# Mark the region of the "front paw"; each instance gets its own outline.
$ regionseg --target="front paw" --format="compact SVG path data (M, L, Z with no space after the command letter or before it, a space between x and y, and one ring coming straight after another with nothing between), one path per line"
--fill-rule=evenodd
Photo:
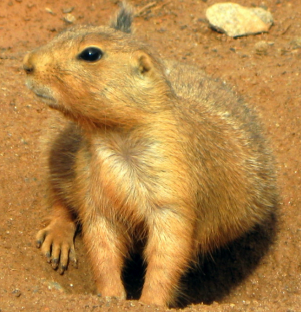
M76 225L73 221L65 220L61 220L58 218L53 218L47 226L43 229L38 232L36 236L36 244L38 248L41 248L42 252L47 258L47 262L52 264L53 269L57 270L58 268L60 274L64 273L68 266L68 262L71 261L76 268L77 266L77 262L74 245L74 238L76 229Z

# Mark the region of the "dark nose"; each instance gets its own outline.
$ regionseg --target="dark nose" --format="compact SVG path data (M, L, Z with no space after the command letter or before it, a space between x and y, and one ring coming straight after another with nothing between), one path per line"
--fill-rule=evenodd
M27 54L24 59L23 64L23 69L25 70L26 74L29 74L34 72L34 66L31 61L30 56L30 54Z

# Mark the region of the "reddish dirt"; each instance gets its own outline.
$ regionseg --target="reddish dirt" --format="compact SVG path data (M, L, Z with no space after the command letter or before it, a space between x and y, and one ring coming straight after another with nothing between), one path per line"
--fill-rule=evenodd
M299 209L301 202L301 170L300 159L301 121L300 117L301 97L300 83L301 61L301 3L297 0L236 1L243 5L265 5L272 13L276 22L269 33L235 39L212 31L205 21L205 8L219 1L210 0L206 1L187 0L183 1L155 1L154 6L143 12L135 21L137 36L151 44L164 57L197 64L211 75L227 82L255 108L265 124L278 164L278 177L280 194L278 221L266 225L235 243L204 260L198 271L187 275L185 283L189 297L185 309L191 311L301 311L301 216ZM35 98L24 86L25 76L22 69L22 60L26 52L49 41L55 34L66 26L62 10L74 6L72 14L76 19L75 23L105 24L117 8L116 1L103 0L95 1L47 0L2 0L0 4L0 64L1 68L0 109L1 128L0 137L0 199L0 311L115 311L119 310L140 311L163 311L165 309L142 305L137 301L104 300L93 295L94 287L89 265L86 260L80 236L75 239L80 268L70 267L63 276L52 270L35 246L34 237L48 211L43 204L45 193L45 171L42 156L40 138L47 134L49 109ZM139 275L134 264L127 276L128 282L139 288ZM260 41L265 41L270 44L264 53L256 51L255 44ZM139 11L152 1L138 1L131 1ZM129 292L135 299L135 290Z

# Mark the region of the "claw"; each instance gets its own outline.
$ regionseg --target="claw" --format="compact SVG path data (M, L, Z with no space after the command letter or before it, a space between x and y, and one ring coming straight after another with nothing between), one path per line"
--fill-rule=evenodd
M48 263L51 263L51 255L49 251L47 253L46 251L45 257L46 255L46 259Z
M78 264L75 251L74 248L74 246L72 246L69 253L69 258L73 266L73 267L77 268L78 266Z
M72 260L72 264L74 268L78 268L78 263L77 259L73 259L75 260Z
M67 268L67 266L63 266L65 265L61 266L60 272L58 272L62 275L63 275Z
M59 261L59 260L57 257L56 259L52 259L51 263L52 261L52 267L53 269L57 269Z

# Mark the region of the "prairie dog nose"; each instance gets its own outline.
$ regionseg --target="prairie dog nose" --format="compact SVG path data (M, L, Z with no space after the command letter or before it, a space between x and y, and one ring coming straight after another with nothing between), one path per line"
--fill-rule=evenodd
M29 53L25 55L23 62L23 69L25 70L26 74L29 74L34 72L34 66L32 62L30 57L31 53Z

